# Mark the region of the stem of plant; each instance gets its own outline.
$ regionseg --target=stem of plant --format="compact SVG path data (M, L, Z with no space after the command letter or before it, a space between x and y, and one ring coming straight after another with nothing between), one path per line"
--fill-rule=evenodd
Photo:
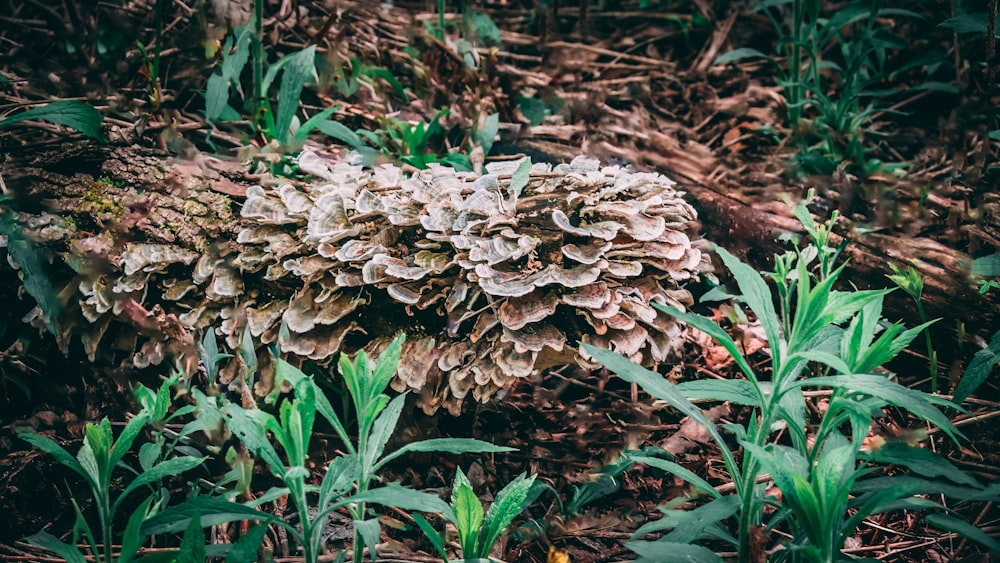
M262 102L264 96L263 89L263 78L264 74L263 69L264 63L263 42L263 23L262 25L264 0L255 0L254 5L255 11L254 20L255 30L253 42L254 78L253 84L254 92L253 112L258 125L258 130L261 126L263 117L261 114L264 106Z
M312 540L312 527L317 524L310 520L307 507L307 501L304 488L304 480L298 487L297 495L298 499L297 503L298 507L299 515L302 525L302 534L304 559L306 563L316 563L318 560L318 546L314 546Z
M98 499L99 506L98 506L100 522L102 529L105 557L106 563L113 563L113 542L110 509L110 500L109 491L105 490L101 498Z
M925 328L924 333L925 343L929 360L929 367L931 382L931 391L935 394L939 393L938 384L938 360L936 351L933 347L929 329ZM923 306L918 296L916 300L916 304L921 323L927 323L927 317Z

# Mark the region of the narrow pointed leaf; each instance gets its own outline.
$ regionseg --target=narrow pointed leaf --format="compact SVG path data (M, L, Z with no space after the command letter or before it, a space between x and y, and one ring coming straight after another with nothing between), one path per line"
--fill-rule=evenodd
M953 532L976 542L994 552L1000 552L1000 541L984 532L977 527L963 520L945 514L937 513L928 515L925 520L934 527L947 531Z
M484 523L485 527L480 538L478 556L483 557L488 556L496 540L512 521L522 510L524 501L535 479L534 475L527 477L522 473L499 492L486 514Z
M196 497L178 505L170 507L146 520L142 526L142 532L144 536L168 533L176 533L185 529L196 514L200 516L201 525L206 527L234 521L251 520L263 522L271 522L278 519L274 516L238 503L219 498L205 497Z
M28 120L41 120L69 127L103 143L106 139L101 131L102 115L97 109L85 102L77 100L58 100L45 105L32 108L8 117L0 122L0 128Z
M62 542L56 537L46 532L42 531L30 536L24 538L24 542L41 547L54 553L66 560L69 563L86 563L86 558L79 551L75 545L69 545Z
M936 408L930 398L925 394L902 386L891 381L880 375L858 374L852 374L810 379L796 382L797 387L831 387L851 392L859 392L880 398L888 403L908 410L913 414L939 427L955 441L964 436L941 411Z
M781 355L780 322L773 304L771 293L765 281L756 270L740 261L722 247L714 246L716 251L735 278L742 294L742 300L753 310L764 329L775 363L781 365Z
M382 454L385 446L395 429L402 411L407 394L402 394L393 399L375 421L365 451L361 453L363 460L362 464L368 474L371 473Z
M50 438L41 434L28 430L18 430L18 436L40 450L51 455L61 464L74 471L82 477L88 477L86 472L76 458Z
M724 560L707 548L697 545L672 542L657 542L634 541L625 543L626 547L639 555L652 561L669 561L673 563L724 563Z
M722 496L717 490L706 481L693 472L685 468L674 462L658 458L642 456L635 456L632 461L642 463L652 467L666 471L683 479L694 486L699 490L715 498L721 498Z
M258 553L268 528L267 524L257 524L248 531L233 544L228 553L225 560L226 563L241 563L258 560Z
M408 453L417 452L441 452L457 454L474 453L500 453L517 451L516 448L495 445L481 440L468 438L436 438L409 443L382 458L375 466L376 471L390 461Z
M443 563L448 563L448 557L445 548L444 539L422 515L413 513L412 518L434 547L442 559Z
M134 510L127 523L122 539L122 545L118 563L129 563L136 555L142 544L143 537L140 532L141 526L147 514L154 497L151 496L146 499Z

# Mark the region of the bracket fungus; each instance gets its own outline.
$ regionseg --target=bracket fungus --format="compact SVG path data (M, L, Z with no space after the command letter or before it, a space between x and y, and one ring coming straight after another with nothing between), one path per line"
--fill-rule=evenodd
M246 329L260 344L278 343L282 351L329 363L340 350L363 346L376 353L401 330L409 335L394 388L415 390L421 407L430 414L442 407L456 414L467 396L483 402L514 381L570 361L597 367L575 344L580 340L617 351L646 366L669 360L680 350L684 328L648 303L652 301L686 307L692 298L682 285L702 273L709 263L691 236L696 214L667 176L635 172L583 158L559 165L533 164L526 185L511 186L519 162L490 163L482 176L435 165L408 175L390 164L367 170L306 152L299 159L300 169L316 179L311 185L249 186L238 220L208 228L226 198L206 187L199 194L145 191L147 213L156 214L148 199L171 210L193 210L184 200L197 197L207 216L185 219L185 229L162 234L165 226L124 234L101 245L100 235L77 233L67 251L86 256L100 248L109 264L97 275L80 275L73 290L87 323L76 323L92 356L107 333L110 319L129 322L120 303L132 301L171 319L172 331L216 330L234 348ZM139 366L162 360L169 334L130 341Z

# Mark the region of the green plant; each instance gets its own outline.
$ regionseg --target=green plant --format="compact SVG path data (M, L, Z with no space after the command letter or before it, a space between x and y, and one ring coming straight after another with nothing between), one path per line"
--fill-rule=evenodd
M897 480L884 483L878 494L850 498L856 481L871 471L867 462L897 463L927 477L942 477L981 494L983 489L975 480L926 450L889 448L859 464L863 443L873 419L885 406L895 406L942 429L955 441L962 435L937 406L958 407L941 397L906 388L874 371L895 356L931 323L908 329L897 323L885 324L881 318L883 297L891 290L837 291L832 288L844 267L832 267L836 251L821 242L831 226L806 226L815 246L780 258L773 277L778 285L779 314L763 277L720 247L717 252L732 273L742 294L738 299L752 310L763 327L771 352L771 379L760 377L734 340L719 326L702 317L660 304L653 305L709 335L725 347L746 379L693 381L676 385L610 351L583 344L585 351L626 381L635 382L657 399L663 400L704 427L719 449L736 494L725 496L698 475L670 461L658 460L655 464L683 478L711 501L693 510L678 510L676 502L664 507L665 517L640 528L636 538L654 531L673 530L656 541L632 541L626 545L647 560L686 557L693 561L721 561L709 549L691 543L708 536L737 546L740 561L754 561L762 552L766 529L787 522L794 538L774 557L796 561L837 561L845 540L864 516L901 506L924 508L941 506L916 497L912 483ZM744 425L728 424L721 427L734 437L739 447L735 448L690 400L713 399L751 407L752 414ZM816 428L808 424L804 388L830 388L829 403ZM762 479L769 472L782 493L782 502L768 496ZM736 538L721 524L733 515L737 517ZM779 508L765 528L765 505ZM809 269L813 261L819 262L818 272ZM796 215L808 214L801 203ZM846 425L849 435L840 434Z
M255 22L251 21L235 29L232 36L227 39L222 52L223 58L218 70L208 80L205 93L206 103L206 118L209 123L237 119L240 113L229 105L230 96L234 91L241 92L240 77L253 49L253 97L244 101L254 116L257 129L268 141L275 140L281 145L289 145L295 138L302 139L311 128L301 127L293 131L293 121L299 108L301 95L306 82L313 79L315 72L315 46L311 46L281 58L278 62L267 66L267 73L263 72L263 52L259 38L251 29ZM281 80L277 95L276 111L272 111L268 93L280 72ZM321 113L323 120L339 108L328 108ZM318 125L318 121L310 121L312 126Z
M886 64L888 52L905 49L909 44L893 32L885 22L898 17L921 18L919 14L909 10L883 7L882 0L855 1L824 18L819 0L757 0L753 11L766 14L779 34L775 57L751 48L738 48L717 57L715 65L752 58L767 59L776 69L787 103L787 120L793 136L804 146L795 160L808 171L831 174L844 159L851 163L853 172L866 177L877 172L896 172L902 165L888 165L867 156L869 149L865 136L879 134L871 125L878 115L893 113L879 100L891 92L873 90L889 73ZM927 82L914 88L957 91L954 87L936 82ZM827 80L823 72L835 74L840 80ZM808 108L815 109L814 119L806 120ZM830 84L837 84L836 94L830 94ZM824 58L824 53L832 50L837 55ZM784 57L785 65L780 64L779 57Z
M135 475L118 496L112 499L112 484L117 482L115 470L120 466L125 466L123 459L144 427L151 421L151 412L144 408L128 422L116 439L107 417L98 424L86 424L83 445L75 457L50 438L28 431L19 431L19 436L37 448L53 456L57 461L82 477L87 484L94 499L98 521L98 533L94 533L84 518L74 498L73 503L76 515L72 541L66 544L46 532L40 532L25 539L30 543L47 549L72 562L84 563L85 559L75 546L81 532L86 534L91 556L99 563L126 563L134 559L145 536L140 533L140 526L159 508L152 502L159 497L155 493L147 497L131 515L124 531L120 553L115 558L112 548L115 537L112 522L126 498L134 492L168 477L180 474L201 464L202 458L184 455L167 459L140 453L141 473L132 471ZM154 409L163 401L152 399ZM157 409L153 415L163 420L162 414ZM151 397L144 393L147 405Z
M499 536L523 509L530 490L535 480L535 476L527 477L523 473L517 477L497 494L494 501L485 515L483 507L466 476L459 467L452 490L451 506L455 518L449 520L456 526L463 562L489 561L489 555ZM443 535L439 533L420 515L414 515L414 519L433 544L445 563L449 561L444 547L445 541Z
M294 399L282 400L278 418L262 410L246 409L232 402L218 408L213 400L200 394L199 405L206 420L224 420L226 425L282 484L246 504L232 503L220 498L200 497L168 510L147 522L143 530L147 533L164 533L181 531L198 512L203 525L250 518L284 527L302 548L307 563L317 562L323 546L323 531L327 517L332 511L346 508L355 519L354 561L362 562L364 547L368 547L373 559L377 557L375 549L381 531L378 517L367 519L366 504L371 503L411 510L440 513L454 521L451 508L437 496L393 485L373 488L379 471L389 462L411 452L490 453L513 450L473 439L442 438L409 443L390 453L385 453L385 448L396 427L406 399L405 393L391 399L384 393L395 374L403 343L402 336L393 341L379 357L374 369L365 352L359 352L353 362L343 354L339 364L358 425L356 436L353 440L328 400L314 381L288 362L277 358L275 389L286 383L294 390ZM343 442L348 454L330 461L319 487L309 484L310 473L306 466L317 413L328 421ZM298 512L299 527L256 510L260 505L287 495ZM284 460L269 438L276 440L284 454Z
M58 100L44 105L35 107L0 120L0 129L22 122L30 120L39 120L69 127L103 143L106 140L101 130L101 125L103 117L99 111L91 105L85 102L77 100Z
M0 236L3 241L0 245L6 248L8 259L20 269L25 290L34 298L41 312L41 317L50 333L57 335L56 321L62 309L62 303L54 289L46 271L44 258L31 240L26 237L13 206L13 197L5 193L0 195ZM0 177L0 187L6 191L2 177ZM21 114L29 113L34 110L30 110ZM87 106L90 110L97 111Z
M886 276L914 300L921 322L927 323L927 317L922 303L923 275L910 265L904 270L893 262L889 264L894 273ZM939 393L938 378L938 362L937 353L932 344L930 332L925 330L924 335L929 361L929 368L932 393Z
M958 404L962 404L989 377L996 365L1000 363L1000 330L994 335L988 345L976 352L955 388L953 396L953 401Z
M360 164L371 167L380 154L419 169L425 169L430 163L440 163L464 171L471 171L473 166L469 155L458 152L448 151L439 156L432 145L440 143L444 136L444 128L439 121L451 111L443 108L429 123L421 122L415 124L392 117L381 119L381 128L371 131L361 129L354 131L339 122L329 120L317 125L318 129L333 138L341 141L354 149L360 156ZM471 134L470 145L482 147L484 154L488 154L499 127L499 114L491 114L480 124L475 127Z
M996 279L984 279L987 278L1000 278L1000 254L993 254L974 259L971 266L971 273L979 287L979 294L985 294L992 289L1000 289L1000 280Z

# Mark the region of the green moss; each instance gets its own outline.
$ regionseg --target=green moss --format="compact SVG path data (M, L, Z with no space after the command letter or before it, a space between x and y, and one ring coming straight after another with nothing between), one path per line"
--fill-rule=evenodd
M91 186L85 189L80 193L81 203L79 210L82 213L89 214L100 220L116 220L124 214L125 206L113 196L124 187L120 183L106 177L101 177Z

